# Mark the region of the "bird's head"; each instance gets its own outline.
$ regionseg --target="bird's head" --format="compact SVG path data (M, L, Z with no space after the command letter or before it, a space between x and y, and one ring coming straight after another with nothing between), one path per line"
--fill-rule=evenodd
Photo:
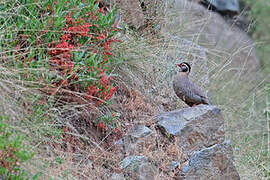
M182 72L188 75L190 73L191 67L187 62L183 62L179 64L175 64L180 68L179 72Z

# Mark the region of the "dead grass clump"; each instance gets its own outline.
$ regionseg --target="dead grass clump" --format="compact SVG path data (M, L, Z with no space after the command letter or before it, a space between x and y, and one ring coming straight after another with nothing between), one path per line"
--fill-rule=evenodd
M150 98L145 95L142 94L138 91L123 84L119 84L117 89L118 89L116 93L115 94L115 101L114 105L115 109L119 112L121 112L120 119L121 123L127 122L132 123L138 123L147 121L150 117L154 116L158 111L154 104L152 104Z

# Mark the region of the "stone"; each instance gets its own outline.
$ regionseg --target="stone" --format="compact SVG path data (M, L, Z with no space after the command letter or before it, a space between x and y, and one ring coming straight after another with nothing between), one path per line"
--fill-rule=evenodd
M192 157L190 159L188 163L182 170L181 175L179 175L177 179L184 179L188 180L195 179L207 180L210 179L214 180L215 179L226 180L228 179L233 180L237 180L241 179L233 163L232 158L232 149L231 145L229 141L225 141L224 143L214 145L208 148L206 148L194 153Z
M157 179L154 177L158 176L158 168L153 165L150 163L143 163L139 166L138 170L137 175L138 173L138 180L153 180Z
M155 148L156 133L155 133L149 128L143 125L140 125L136 124L138 125L134 125L129 133L121 138L121 139L114 143L114 148L118 150L120 152L121 156L126 155L124 156L129 156L142 153L147 149L148 150L153 149L154 146Z
M145 156L129 156L125 158L124 158L122 162L121 163L121 168L124 169L128 167L136 168L136 166L137 166L143 162L145 162L147 160Z
M224 131L224 120L219 109L215 106L211 105L197 105L199 106L185 108L178 110L167 112L161 114L156 117L157 125L166 134L172 135L177 137L180 149L188 154L188 155L193 152L202 148L209 147L215 144L223 142L225 138Z
M134 125L134 126L130 134L131 137L137 138L141 138L146 136L152 133L152 130L147 127L143 125Z
M172 172L174 170L180 166L180 162L178 161L171 161L169 165L169 168Z
M155 166L148 162L146 157L144 156L128 156L122 161L121 166L125 173L129 174L129 178L131 179L146 180L154 180L156 175L158 174L158 170Z
M126 179L123 174L113 173L110 179L113 180L125 180Z
M239 8L239 4L238 0L204 0L208 3L213 6L219 11L229 11L238 13L240 9Z

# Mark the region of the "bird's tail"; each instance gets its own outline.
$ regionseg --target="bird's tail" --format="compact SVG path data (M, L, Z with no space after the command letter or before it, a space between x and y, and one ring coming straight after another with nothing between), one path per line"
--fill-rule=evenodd
M207 98L203 98L203 103L208 105L212 105L211 101Z

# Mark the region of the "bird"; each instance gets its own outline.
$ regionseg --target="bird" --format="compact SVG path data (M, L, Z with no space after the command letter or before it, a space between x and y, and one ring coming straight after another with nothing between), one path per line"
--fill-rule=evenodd
M191 66L187 62L183 62L175 65L179 68L179 70L175 76L173 82L173 88L176 95L183 101L188 105L192 107L193 106L195 106L201 104L211 105L211 104L208 98L197 85L193 84L193 82L188 77L191 70Z

